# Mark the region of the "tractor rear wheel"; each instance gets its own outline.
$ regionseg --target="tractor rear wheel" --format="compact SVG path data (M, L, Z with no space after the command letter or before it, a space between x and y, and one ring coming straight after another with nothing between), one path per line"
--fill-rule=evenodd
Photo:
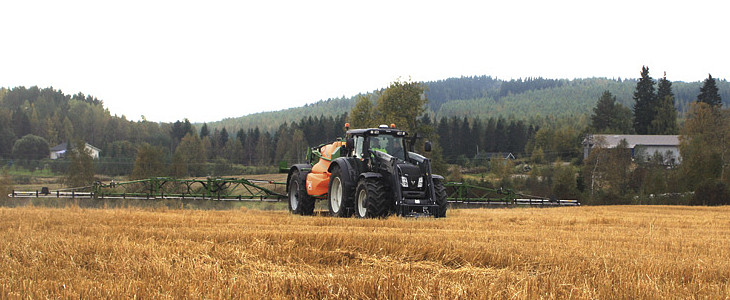
M356 213L359 218L375 218L387 216L390 211L390 199L384 185L380 179L363 179L359 181L356 191Z
M313 215L314 203L314 199L307 194L305 186L306 174L301 174L297 171L292 173L289 183L288 196L289 211L293 214L309 215Z
M349 207L351 207L351 196L345 187L345 180L339 167L334 165L330 178L328 196L329 211L332 216L343 217L350 217L352 213Z
M432 213L435 218L441 218L446 216L447 207L448 205L446 191L444 186L440 179L433 179L435 194L435 201L438 206Z

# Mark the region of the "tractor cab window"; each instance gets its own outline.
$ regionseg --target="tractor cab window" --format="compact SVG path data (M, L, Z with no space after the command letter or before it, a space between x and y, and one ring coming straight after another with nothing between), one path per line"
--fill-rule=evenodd
M355 136L354 139L354 143L355 147L353 156L359 158L363 158L364 156L363 152L364 137L362 136Z
M403 146L403 138L398 136L388 135L379 135L370 137L370 150L384 152L401 160L405 160L405 152Z

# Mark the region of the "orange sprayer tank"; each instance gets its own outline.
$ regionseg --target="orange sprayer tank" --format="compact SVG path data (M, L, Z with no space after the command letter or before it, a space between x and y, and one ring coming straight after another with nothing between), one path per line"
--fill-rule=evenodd
M328 193L328 188L330 176L328 169L332 159L332 155L341 147L345 145L345 141L338 141L331 144L325 145L320 148L321 157L317 163L313 166L311 171L307 176L306 182L307 194L314 196L322 196Z

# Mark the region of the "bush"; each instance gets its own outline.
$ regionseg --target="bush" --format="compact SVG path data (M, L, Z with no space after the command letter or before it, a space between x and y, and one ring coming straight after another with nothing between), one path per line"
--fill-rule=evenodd
M631 197L625 195L621 195L617 191L613 190L600 190L594 194L593 197L586 197L589 199L583 204L592 205L628 205L633 204Z
M576 175L576 173L571 166L564 166L557 164L554 168L554 179L552 187L552 195L560 199L573 199L577 198L578 194Z
M693 205L726 205L730 204L730 191L725 183L716 179L708 179L699 184L695 191L694 198L692 202Z
M16 141L15 142L12 149L12 154L13 158L20 160L24 160L35 161L43 159L48 157L50 152L50 148L48 142L42 137L29 134Z

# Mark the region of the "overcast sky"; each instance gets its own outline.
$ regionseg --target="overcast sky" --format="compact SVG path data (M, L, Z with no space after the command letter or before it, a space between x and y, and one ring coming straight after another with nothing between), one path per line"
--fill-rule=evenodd
M342 1L5 1L1 2L0 87L32 86L53 87L71 95L80 92L102 99L110 112L137 121L144 115L148 120L168 122L188 118L194 122L212 121L264 111L272 111L382 88L398 78L426 81L473 75L489 75L502 79L531 77L560 78L609 77L637 78L643 64L649 66L652 77L659 78L665 70L672 81L701 81L710 73L716 78L730 78L728 1Z

